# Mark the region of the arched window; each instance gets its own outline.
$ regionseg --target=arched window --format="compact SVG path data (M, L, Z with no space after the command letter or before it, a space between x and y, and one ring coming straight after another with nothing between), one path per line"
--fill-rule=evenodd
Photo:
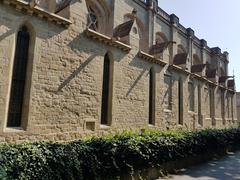
M101 124L104 125L109 125L111 124L112 106L112 97L113 79L113 63L110 59L109 54L108 52L104 57L103 74L102 94L102 98L101 115Z
M220 67L220 77L223 76L227 75L226 74L223 68L224 67Z
M214 125L215 110L214 108L215 106L214 98L215 100L214 93L214 89L211 87L209 87L209 104L210 114L210 118L212 118L212 124Z
M170 55L169 46L169 42L167 38L164 33L160 32L157 32L155 38L155 45L153 45L150 49L150 54L152 54L157 58L161 59L167 62L169 62Z
M183 80L180 78L178 81L178 124L183 125L183 108L184 110L183 105L184 107L183 102Z
M231 94L230 96L231 100L230 99L231 105L231 119L233 123L234 121L234 109L233 96L235 95Z
M199 83L197 87L198 87L198 124L202 126L203 125L202 114L202 93L201 86Z
M28 60L28 56L30 37L28 30L26 26L22 26L19 31L17 35L17 38L15 56L13 66L13 71L11 84L11 88L9 105L8 114L7 127L19 127L22 125L21 118L22 120L23 103L24 99L25 85L27 68Z
M169 71L165 71L167 72L164 74L164 78L165 90L166 88L165 92L164 99L165 108L171 110L172 108L172 76L170 72Z
M149 72L149 124L154 125L155 121L155 73L153 68L151 68Z
M196 54L194 54L193 57L193 63L191 64L196 65L202 64L202 63L198 55Z
M89 14L89 23L88 21L89 25L89 28L94 30L97 31L98 27L98 19L96 14L93 9L89 6L88 8Z
M164 33L158 32L156 34L155 40L155 44L160 44L166 42L168 42L168 40Z
M221 114L223 122L224 125L225 123L225 94L224 90L221 90Z
M103 34L109 34L111 30L110 26L112 25L109 23L110 19L109 19L111 15L111 11L108 6L105 0L97 0L99 1L93 0L86 0L86 3L88 11L88 28L89 28L95 31L99 32Z
M186 52L185 48L181 45L178 45L177 50L177 54L185 54Z
M194 85L192 81L189 81L188 84L188 90L189 98L188 96L189 104L189 111L195 112L194 111Z
M231 97L229 93L227 93L227 118L230 119L230 114L231 110L230 112L230 107L231 101L230 103L231 98L230 100Z

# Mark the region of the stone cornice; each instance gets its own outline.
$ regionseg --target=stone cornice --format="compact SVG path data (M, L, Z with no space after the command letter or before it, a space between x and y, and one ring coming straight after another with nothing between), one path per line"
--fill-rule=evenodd
M142 51L139 51L138 53L138 57L139 57L150 62L161 65L162 66L164 66L168 63L163 61L159 59L158 59L151 55Z
M29 3L25 1L21 0L0 0L0 2L2 2L6 5L8 5L14 7L17 11L26 13L30 15L34 15L40 18L45 19L56 24L66 26L66 27L73 23L69 20L65 18L60 16L53 13L51 13L37 6L31 8Z
M120 49L126 52L129 52L131 50L131 46L128 45L121 42L110 37L100 33L88 28L88 29L85 30L86 35L90 38L94 39L108 45L110 45Z
M191 74L192 77L202 81L204 81L213 86L218 87L227 91L235 92L235 91L224 86L217 83L211 81L205 77L199 75L194 73Z
M170 67L169 68L178 72L188 75L192 74L191 73L190 71L185 70L179 66L172 64L168 66Z
M194 73L191 73L191 75L192 77L197 79L201 81L204 81L213 86L220 86L218 84L208 79L207 78Z
M171 26L171 18L169 14L159 7L158 6L157 11L154 11L153 9L154 14L155 12L156 17L160 19L165 23L170 26ZM176 26L177 30L178 28L178 33L179 33L184 36L187 37L188 37L187 28L186 28L181 24L178 22ZM149 8L144 0L133 0L134 2L143 8L147 11ZM193 38L193 43L199 48L201 48L201 43L198 37L194 35ZM210 47L206 46L205 48L208 53L211 53Z
M220 85L219 84L212 81L208 79L207 78L194 73L192 73L189 71L187 71L176 65L169 65L169 67L170 69L184 74L189 75L193 78L197 79L201 81L203 81L209 84L209 85L221 88L227 91L229 91L235 93L235 91L224 86Z

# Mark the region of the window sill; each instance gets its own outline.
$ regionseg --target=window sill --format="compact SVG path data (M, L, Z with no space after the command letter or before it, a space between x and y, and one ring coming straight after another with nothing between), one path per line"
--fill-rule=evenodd
M197 128L202 128L204 126L202 124L198 123L196 125Z
M181 129L182 128L184 127L183 124L177 124L177 128Z
M154 128L156 126L153 124L148 124L149 129L150 128Z
M21 127L9 127L7 128L6 129L5 127L4 132L9 133L25 133L26 131Z
M112 127L111 126L107 125L102 125L101 123L100 128L102 130L108 130Z
M193 111L189 110L188 113L193 115L197 115L198 114Z
M169 113L171 113L173 111L169 109L164 109L164 112Z

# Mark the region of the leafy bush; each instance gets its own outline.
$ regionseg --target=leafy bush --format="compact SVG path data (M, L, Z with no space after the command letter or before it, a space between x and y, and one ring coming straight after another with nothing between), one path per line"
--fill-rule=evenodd
M113 179L122 173L130 172L133 170L151 167L157 167L166 162L209 153L221 153L230 147L240 147L240 128L235 129L213 130L212 129L190 132L162 132L155 130L147 130L142 133L138 133L126 132L106 137L97 138L93 138L86 140L81 140L65 144L45 142L28 144L14 145L4 144L0 145L0 179L46 179L51 180L58 179Z

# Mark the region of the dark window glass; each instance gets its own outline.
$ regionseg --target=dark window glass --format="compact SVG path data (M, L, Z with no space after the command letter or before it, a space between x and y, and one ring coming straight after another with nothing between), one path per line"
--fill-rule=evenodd
M8 116L7 127L20 127L21 125L22 110L24 97L25 84L28 58L29 43L30 37L27 29L24 25L20 30L17 35L17 39L15 56L14 60L11 87L10 101L9 104Z
M190 111L194 111L194 86L192 82L189 82L188 85L189 98L188 96L189 100L188 98L189 101L189 109Z
M225 91L221 90L221 113L223 120L225 117L225 103L224 92Z
M165 108L171 110L172 108L172 101L171 103L172 99L172 85L171 81L172 81L171 75L167 74L165 74L164 77L164 81L166 89L164 97L164 100Z
M149 124L154 124L155 118L154 113L155 115L155 76L154 71L151 67L149 74Z
M178 117L179 115L178 119L178 123L181 125L183 125L183 83L181 78L178 82Z
M202 118L202 96L201 87L202 86L198 85L198 123L199 125L203 125Z
M98 19L96 14L94 10L90 7L88 7L89 15L89 28L93 30L97 31L98 27Z
M212 88L209 88L209 101L210 115L211 118L214 118L215 115L213 114L215 113L214 110L214 105L215 107L214 100L214 92Z
M101 124L108 125L108 119L109 99L109 91L110 75L110 60L108 54L106 54L104 58L104 62L103 77L102 95L102 102L101 119Z

